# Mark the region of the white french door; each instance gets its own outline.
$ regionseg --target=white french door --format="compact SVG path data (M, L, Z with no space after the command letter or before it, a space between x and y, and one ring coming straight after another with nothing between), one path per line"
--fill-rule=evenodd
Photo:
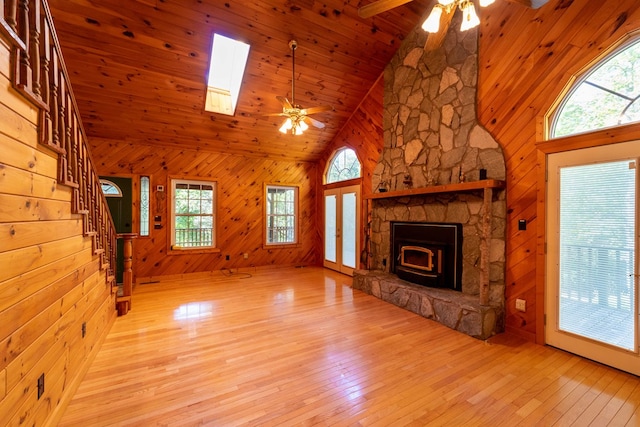
M640 140L616 145L584 149L549 155L548 159L547 208L547 240L545 306L546 318L545 337L546 343L640 376L640 358L638 352L638 179Z
M349 275L353 275L353 271L358 265L360 218L360 185L354 185L346 187L324 190L325 219L324 266Z

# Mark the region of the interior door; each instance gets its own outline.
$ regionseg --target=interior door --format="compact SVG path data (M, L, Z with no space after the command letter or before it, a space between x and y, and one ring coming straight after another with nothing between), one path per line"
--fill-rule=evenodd
M353 271L358 265L360 218L360 185L350 186L325 190L324 196L325 214L324 266L349 275L353 275Z
M640 141L549 155L548 160L547 211L547 237L545 307L546 316L545 337L546 343L640 376L640 358L638 352L638 156L640 152Z
M106 194L107 203L114 222L117 233L132 233L132 211L133 207L132 196L132 179L124 177L99 177L102 179L108 180L119 188L121 194L117 195L112 195ZM116 270L116 279L117 283L123 283L124 259L123 253L124 251L124 239L117 239Z

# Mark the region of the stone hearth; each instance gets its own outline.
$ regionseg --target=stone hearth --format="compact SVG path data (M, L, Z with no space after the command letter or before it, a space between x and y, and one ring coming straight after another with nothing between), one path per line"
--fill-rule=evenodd
M368 270L354 270L353 288L357 289L400 307L476 338L484 340L494 335L496 330L503 330L502 320L504 316L501 307L481 306L477 297L452 290L426 287L401 280L396 276L382 271Z

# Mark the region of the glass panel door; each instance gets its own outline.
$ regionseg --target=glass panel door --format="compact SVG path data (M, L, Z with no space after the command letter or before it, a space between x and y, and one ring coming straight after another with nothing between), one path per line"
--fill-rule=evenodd
M326 190L324 194L325 208L325 232L324 255L324 266L347 274L352 275L354 269L358 267L360 216L360 185L351 186Z
M357 231L356 226L358 222L357 219L357 198L355 192L342 192L342 264L346 267L353 269L357 268Z
M613 162L560 168L560 258L559 329L628 350L634 350L635 289L633 285L635 252L634 248L635 224L635 168L630 167L635 161Z
M556 154L549 157L548 210L548 234L546 309L547 314L546 337L547 343L636 374L640 373L640 359L638 355L637 240L637 161L632 155L638 152L638 143L628 143L614 147L600 147L576 152Z
M325 248L324 252L326 261L333 263L337 263L337 196L334 194L325 194Z

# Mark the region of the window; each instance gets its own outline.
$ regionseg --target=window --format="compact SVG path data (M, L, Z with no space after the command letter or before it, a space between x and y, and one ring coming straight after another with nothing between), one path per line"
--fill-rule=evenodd
M184 180L172 179L172 208L173 214L171 236L172 248L215 248L215 210L216 182L211 182Z
M214 34L213 39L205 107L206 111L228 115L234 115L250 46L248 44L225 37L218 34Z
M577 79L553 115L550 130L550 137L560 137L640 121L640 53L640 36L636 36L613 51Z
M298 188L293 186L288 186L266 185L266 244L270 245L293 244L297 242Z
M140 176L140 236L149 236L150 212L150 181L148 176Z
M361 167L356 154L353 149L345 148L338 151L334 156L330 162L326 176L326 184L343 181L361 177Z
M122 192L118 185L111 181L106 179L100 179L101 187L103 194L107 197L122 197Z

